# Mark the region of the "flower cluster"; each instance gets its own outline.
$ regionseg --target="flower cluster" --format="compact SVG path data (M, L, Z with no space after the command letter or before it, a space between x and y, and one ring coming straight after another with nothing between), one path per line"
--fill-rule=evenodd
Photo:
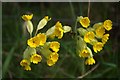
M108 40L109 38L109 34L105 32L107 31L110 31L112 28L112 21L110 20L106 20L103 22L95 23L92 27L88 27L90 26L90 21L88 17L83 17L81 16L77 18L77 20L82 26L82 28L78 28L77 30L79 34L77 37L77 49L76 49L78 54L80 57L87 58L85 62L85 64L91 65L95 64L95 60L94 60L92 51L88 45L92 45L93 51L96 53L100 52L103 48L105 44Z
M28 45L23 54L23 59L20 63L21 66L24 67L25 70L31 70L31 66L30 68L31 63L37 64L42 61L43 56L44 57L46 61L48 66L51 66L55 64L58 60L59 56L58 52L60 48L60 43L56 41L50 41L52 42L47 41L47 38L52 38L52 39L56 37L59 39L61 39L62 38L64 33L68 32L72 29L71 28L70 26L61 26L63 25L59 22L61 21L56 22L56 24L45 32L46 33L41 33L41 32L39 33L37 32L46 26L49 20L50 22L51 18L50 18L47 16L46 16L41 20L39 22L37 26L37 28L34 36L32 35L33 33L33 24L31 20L33 18L33 14L28 14L30 15L23 15L22 18L25 22L24 23L24 27L26 27L31 36L30 39L27 40L27 43Z

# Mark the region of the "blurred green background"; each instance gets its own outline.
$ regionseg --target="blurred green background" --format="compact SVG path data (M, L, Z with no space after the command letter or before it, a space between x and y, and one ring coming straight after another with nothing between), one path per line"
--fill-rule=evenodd
M76 55L75 51L75 47L74 43L73 34L69 33L64 34L64 36L61 40L57 40L61 43L61 47L59 53L60 57L58 61L54 66L50 67L48 67L45 61L43 61L37 65L31 64L32 70L30 71L24 71L22 67L18 64L22 59L23 52L27 46L26 42L29 37L29 35L26 31L26 29L22 26L24 21L21 18L22 15L29 12L34 14L34 16L32 20L34 25L35 30L39 20L40 20L46 15L50 16L52 19L47 25L44 29L40 30L40 32L44 32L49 28L51 27L58 21L62 22L63 25L68 25L72 27L73 30L75 23L75 19L76 17L81 15L83 16L87 16L88 10L88 3L86 2L68 3L70 2L31 2L33 3L27 2L23 2L19 3L15 2L8 2L10 3L4 2L6 3L2 3L2 65L2 74L3 78L55 78L76 78L80 76L81 76L81 67L84 67L85 69L83 74L94 68L94 66L97 65L97 66L94 71L90 71L92 72L87 75L83 77L86 78L116 78L120 76L120 66L118 58L119 60L120 58L119 54L120 52L119 48L120 40L119 42L120 34L120 9L120 3L115 3L91 2L90 5L90 10L89 17L91 21L91 25L92 25L97 22L102 22L107 19L109 19L113 21L113 29L107 33L111 34L110 35L110 38L106 45L105 45L103 50L94 56L95 60L96 60L96 64L94 65L91 66L80 64L81 60L78 55ZM78 27L80 26L78 23Z

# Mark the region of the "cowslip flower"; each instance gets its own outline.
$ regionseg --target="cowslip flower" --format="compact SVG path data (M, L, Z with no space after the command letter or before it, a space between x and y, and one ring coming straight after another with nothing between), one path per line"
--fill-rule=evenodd
M50 66L54 65L55 64L52 60L48 59L47 61L47 65Z
M47 64L50 66L54 65L57 61L59 56L59 54L55 52L54 52L50 54L48 60L47 59Z
M60 43L56 41L52 41L54 42L50 42L50 47L53 51L58 52L60 47Z
M23 15L22 18L23 20L28 21L32 19L33 18L33 14L29 14L31 15Z
M42 58L41 56L35 53L31 56L30 61L34 63L34 64L38 64L38 62L41 62Z
M50 58L53 62L57 62L59 55L58 53L54 52L50 54Z
M28 71L31 71L31 67L29 66L25 66L24 69Z
M26 66L30 65L30 62L28 60L24 59L20 62L21 67L22 66Z
M46 35L52 39L56 37L58 37L58 39L61 39L63 36L63 34L68 32L71 31L71 27L69 26L62 26L62 24L58 21L54 26L47 30Z
M90 55L90 54L87 49L83 49L79 54L79 56L84 58L85 57L91 56Z
M84 40L86 43L90 43L92 39L93 40L95 37L94 32L87 32L84 36Z
M105 44L109 38L109 34L104 34L106 35L103 35L102 39L102 43Z
M95 64L95 61L93 57L89 57L85 62L86 65L91 65Z
M96 35L96 36L101 38L105 33L105 30L103 26L98 26L95 31Z
M45 44L46 40L46 35L43 33L38 33L40 34L37 34L38 39L39 37L39 45L43 46Z
M63 36L64 31L61 23L59 21L55 24L56 25L49 29L48 30L46 33L47 36L53 39L53 38L58 37L58 39L61 39Z
M29 70L30 71L31 70L30 63L28 60L24 59L20 62L20 64L23 68L24 66L24 69L28 71Z
M63 31L62 27L62 24L58 21L55 25L55 31L53 35L55 35L55 36L59 38L57 39L61 39L63 36L64 29Z
M94 53L95 51L97 54L97 51L101 51L102 50L104 45L103 44L102 42L96 42L93 46Z
M40 42L40 38L36 36L35 37L28 39L27 43L30 47L35 48L39 46Z
M24 28L25 26L32 37L33 28L33 24L31 20L33 16L33 14L29 14L31 15L24 15L23 14L22 19L25 21L23 26Z
M88 17L81 17L79 22L80 22L81 25L85 28L86 28L90 25L90 21Z
M108 31L112 29L112 21L110 20L105 20L103 25L106 30Z

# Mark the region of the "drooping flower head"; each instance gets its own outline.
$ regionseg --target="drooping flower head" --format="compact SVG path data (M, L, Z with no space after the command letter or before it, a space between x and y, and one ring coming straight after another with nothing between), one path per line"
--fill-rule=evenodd
M93 57L89 57L85 62L86 65L91 65L95 64L95 61Z
M41 56L35 53L35 54L32 55L30 61L34 63L34 64L38 64L38 62L41 62L42 58Z
M86 28L90 25L90 21L88 17L81 17L79 22L80 22L81 25L85 28Z
M22 18L23 20L28 21L32 19L33 18L33 14L29 14L31 15L23 15Z
M112 29L112 21L110 20L105 20L104 23L104 25L103 25L106 30L108 31Z

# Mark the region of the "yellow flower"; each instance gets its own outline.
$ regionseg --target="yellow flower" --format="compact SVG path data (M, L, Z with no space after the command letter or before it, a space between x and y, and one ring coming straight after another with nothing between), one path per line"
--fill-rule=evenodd
M30 63L28 60L24 59L20 62L20 64L23 68L24 66L24 69L28 71L29 70L31 70Z
M88 50L84 49L79 53L80 58L81 57L86 57L90 56L90 52L89 54Z
M20 62L21 67L22 66L26 66L30 65L30 62L28 60L24 59Z
M35 54L32 55L30 61L31 59L31 62L35 63L33 64L38 64L38 62L41 62L42 58L41 56L35 53Z
M112 21L110 20L105 20L104 23L104 28L108 31L112 29Z
M29 14L31 15L23 15L22 18L23 20L28 21L32 19L33 15L34 14Z
M50 47L53 51L58 52L60 47L60 43L56 41L52 41L54 42L50 42Z
M27 43L30 47L35 48L39 46L40 42L40 38L36 36L32 38L30 38L27 42Z
M94 39L95 35L94 37L94 32L87 32L84 36L84 41L88 43L90 43L90 41Z
M59 54L55 52L51 53L47 61L47 64L50 66L54 65L57 61L59 56Z
M55 64L52 60L48 59L47 61L47 65L50 66L54 65Z
M91 65L95 64L95 61L93 57L89 57L85 62L86 65L89 64L87 65Z
M25 66L24 69L28 71L31 71L31 67L29 66Z
M39 45L43 46L45 44L46 40L46 35L44 34L39 33L37 36L38 37L40 41L38 42L40 42Z
M54 34L57 38L58 36L58 39L61 39L63 37L63 33L64 31L62 27L62 24L58 21L55 26L55 30Z
M101 51L103 46L103 43L100 42L96 42L93 46L94 53L95 51L97 54L97 51Z
M97 37L101 37L100 38L104 35L105 31L105 30L103 26L98 26L95 31Z
M109 34L105 34L102 38L102 43L105 44L109 38Z
M64 30L61 23L59 21L54 25L56 26L54 26L49 29L48 30L46 33L47 36L53 39L53 38L58 37L58 39L61 39L63 36Z
M90 21L88 17L83 17L85 18L82 17L79 22L80 22L83 27L86 28L90 25Z
M50 58L53 62L57 62L59 55L58 53L54 52L50 54Z

